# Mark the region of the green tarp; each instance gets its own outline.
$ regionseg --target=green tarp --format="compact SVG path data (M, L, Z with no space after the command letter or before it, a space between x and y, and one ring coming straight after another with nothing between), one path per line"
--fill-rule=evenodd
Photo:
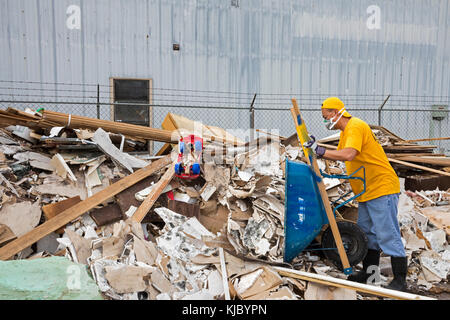
M86 265L74 263L64 257L49 257L29 260L22 260L0 261L0 300L99 300L103 299L97 285L91 276Z

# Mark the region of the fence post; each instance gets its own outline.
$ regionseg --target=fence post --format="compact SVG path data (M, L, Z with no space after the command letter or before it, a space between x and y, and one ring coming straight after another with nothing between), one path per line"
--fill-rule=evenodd
M389 99L391 95L389 94L380 107L379 106L378 113L378 126L381 126L381 113L382 109L386 103L388 99Z
M100 88L98 83L97 86L97 119L100 119Z
M256 97L256 93L255 93L249 109L250 113L250 140L251 142L254 138L254 114L255 116L254 109L254 104Z

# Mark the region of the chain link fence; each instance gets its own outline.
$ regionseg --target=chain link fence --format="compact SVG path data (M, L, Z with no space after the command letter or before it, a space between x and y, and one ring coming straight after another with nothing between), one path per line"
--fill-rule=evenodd
M321 94L297 93L250 93L158 88L151 88L150 104L139 102L112 102L110 86L75 84L31 82L19 82L0 80L0 109L11 107L22 110L43 108L54 111L114 121L112 110L116 107L125 108L125 117L136 119L145 118L152 127L159 128L169 112L174 113L210 126L217 126L246 141L265 135L264 132L287 137L296 132L290 110L292 103L291 98L296 99L310 133L320 139L338 132L325 129L320 107L323 100L330 96L338 96L344 102L349 113L373 125L380 125L402 138L408 140L446 137L450 136L449 96L430 96L341 94L337 93ZM418 144L436 144L438 153L450 154L450 140L418 142ZM154 143L153 154L158 151L163 143ZM146 113L145 117L141 113L143 109Z

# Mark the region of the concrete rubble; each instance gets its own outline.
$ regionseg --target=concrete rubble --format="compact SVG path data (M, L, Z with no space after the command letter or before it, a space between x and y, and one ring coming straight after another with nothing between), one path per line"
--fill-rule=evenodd
M286 159L306 162L302 151L296 146L273 138L261 137L253 144L226 147L217 141L206 144L201 176L195 180L172 179L142 221L133 220L134 214L145 200L155 192L157 183L164 173L163 169L113 197L40 240L34 245L14 255L13 260L47 259L53 256L66 257L70 262L86 265L104 299L131 300L141 299L160 300L202 300L225 299L224 283L228 284L230 299L249 300L274 299L288 300L317 299L383 299L343 288L333 290L324 285L280 275L272 266L283 264L284 226L284 164ZM0 248L29 232L79 202L85 200L157 159L145 155L145 146L140 138L126 137L126 143L101 128L97 130L60 128L17 128L9 123L0 129ZM411 290L427 295L448 292L448 278L450 270L450 248L448 242L448 225L442 220L450 215L449 191L434 190L418 192L403 191L400 197L399 214L402 236L409 257L408 281ZM293 269L344 279L345 275L317 251L306 251L298 255L290 265ZM351 191L348 181L325 178L325 183L330 202ZM346 219L356 221L358 203L353 200L339 209L338 214ZM332 174L345 174L343 163L319 160L322 171ZM382 257L380 284L386 284L392 276L387 258ZM212 155L222 148L229 148L224 156ZM433 219L433 209L446 217ZM227 276L224 280L221 262L225 262ZM224 261L220 260L219 248L224 248ZM68 208L55 210L56 203ZM58 136L51 136L50 132L58 132ZM39 117L29 109L33 117Z

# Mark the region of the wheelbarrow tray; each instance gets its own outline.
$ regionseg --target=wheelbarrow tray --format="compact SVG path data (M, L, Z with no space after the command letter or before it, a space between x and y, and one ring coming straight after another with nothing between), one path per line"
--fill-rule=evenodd
M323 225L328 224L328 220L317 183L317 178L311 167L301 162L286 160L285 175L285 206L284 229L285 236L284 239L284 262L290 262L314 240L321 231Z

